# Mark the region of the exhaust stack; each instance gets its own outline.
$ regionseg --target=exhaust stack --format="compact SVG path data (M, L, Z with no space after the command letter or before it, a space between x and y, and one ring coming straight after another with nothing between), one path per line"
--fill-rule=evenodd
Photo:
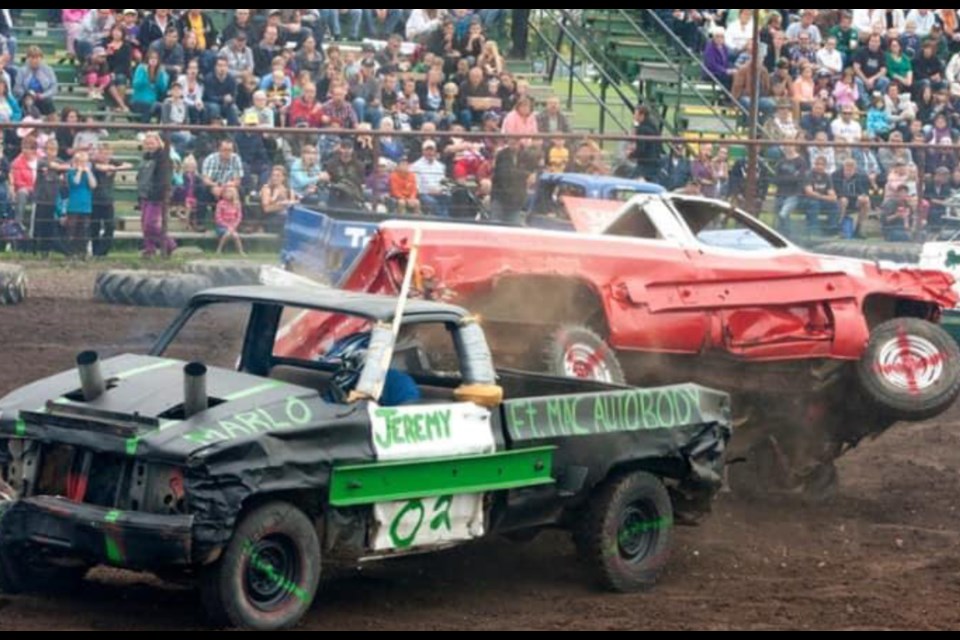
M185 396L184 407L184 418L188 420L195 416L208 410L209 406L206 383L207 367L201 363L190 363L184 369L184 392Z
M101 397L106 391L106 385L100 367L99 357L97 353L92 351L88 351L80 354L77 358L77 364L83 397L85 402L90 403L95 401Z

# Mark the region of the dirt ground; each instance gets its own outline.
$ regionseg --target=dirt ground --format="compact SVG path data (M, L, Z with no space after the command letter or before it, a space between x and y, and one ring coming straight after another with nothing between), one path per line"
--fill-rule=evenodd
M828 504L814 508L791 503L759 509L723 495L713 517L700 528L678 530L674 558L658 590L642 596L610 596L591 589L566 537L549 534L528 545L492 542L444 554L375 566L330 583L303 626L307 630L577 629L582 630L713 629L959 629L960 621L960 410L928 424L901 426L847 456L840 465L842 494ZM31 272L31 300L17 308L0 308L0 396L23 383L70 367L76 352L93 347L105 355L147 348L173 312L106 307L89 301L93 274L58 270ZM81 595L66 599L0 598L0 630L173 630L203 628L198 597L188 589L166 586L149 577L99 570Z

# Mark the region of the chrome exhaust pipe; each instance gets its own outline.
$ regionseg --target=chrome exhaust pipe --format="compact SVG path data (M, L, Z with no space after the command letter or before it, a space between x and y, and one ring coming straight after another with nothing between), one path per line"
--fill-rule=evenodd
M94 402L102 396L106 391L106 385L100 368L99 357L97 353L92 351L88 351L80 354L77 358L77 364L84 401L88 403Z
M209 407L206 382L207 368L203 363L190 363L184 369L184 419L188 420L197 415L207 411Z

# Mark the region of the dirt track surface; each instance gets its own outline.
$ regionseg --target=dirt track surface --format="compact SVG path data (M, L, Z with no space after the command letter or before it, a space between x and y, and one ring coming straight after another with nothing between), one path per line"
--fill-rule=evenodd
M552 533L526 546L496 541L443 554L375 566L329 583L304 625L306 630L604 629L960 629L960 410L931 423L899 427L845 457L840 466L842 495L824 506L807 507L791 502L759 509L725 496L717 503L715 515L700 528L678 530L673 561L659 588L648 595L612 596L593 591L566 537ZM105 355L146 348L173 315L170 311L125 309L88 302L93 273L33 272L30 302L15 308L0 308L0 396L22 384L70 367L76 352L93 347ZM149 577L99 570L81 595L54 599L0 597L0 630L171 630L203 628L198 597L189 589L167 586Z

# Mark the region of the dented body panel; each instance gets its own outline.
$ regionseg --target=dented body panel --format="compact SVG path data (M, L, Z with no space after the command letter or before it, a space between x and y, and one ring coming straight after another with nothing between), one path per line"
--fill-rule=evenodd
M699 355L717 352L747 361L780 361L816 359L859 360L867 344L870 331L865 313L870 298L884 298L925 307L927 319L937 321L942 310L954 307L959 299L952 290L953 278L941 272L884 268L877 264L812 255L789 245L765 251L737 251L702 245L677 215L671 215L659 200L656 206L645 207L654 216L667 216L659 239L614 237L602 234L568 234L545 231L394 222L383 224L379 233L341 285L348 290L390 292L396 283L389 275L391 257L408 245L416 228L423 230L421 258L424 295L473 307L473 302L508 281L545 282L563 280L578 283L593 293L600 308L608 341L617 351ZM676 238L677 229L686 229L686 238ZM489 321L512 320L483 314Z
M325 289L249 287L201 293L160 339L151 356L124 355L99 363L106 389L95 400L85 400L75 368L0 397L0 553L28 553L39 560L162 572L192 571L215 563L233 537L238 522L251 507L273 499L293 504L316 522L325 556L349 561L440 548L492 534L570 524L566 521L619 466L647 465L705 507L720 488L731 417L728 395L695 385L643 390L506 371L494 372L483 331L463 309L433 302L409 301L402 325L437 325L449 331L460 359L458 377L446 378L429 371L414 378L425 398L397 407L381 407L369 398L338 405L327 392L334 370L318 359L296 327L280 323L286 310L324 319L335 313L389 327L397 300ZM187 419L184 409L184 362L164 356L165 350L198 310L217 303L252 304L237 371L212 367L205 374L209 408ZM427 507L440 513L451 524L448 532L416 526L409 538L395 533L410 527L410 514ZM499 383L509 400L490 407L470 399L469 390ZM301 368L296 384L271 376L276 369ZM363 373L379 369L370 355Z

